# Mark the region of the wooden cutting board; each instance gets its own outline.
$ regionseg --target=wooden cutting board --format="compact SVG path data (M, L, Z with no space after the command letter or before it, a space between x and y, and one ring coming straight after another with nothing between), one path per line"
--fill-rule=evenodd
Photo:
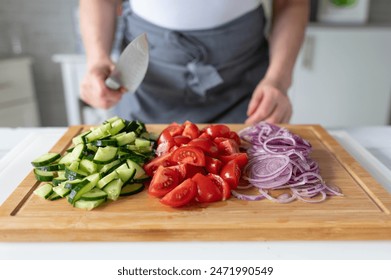
M148 195L146 191L133 196L122 198L90 211L73 208L66 200L46 201L32 194L39 184L31 171L27 176L0 208L0 241L185 241L249 241L272 240L391 240L391 195L380 185L319 125L292 125L287 128L310 142L314 148L311 157L319 163L321 175L327 183L339 186L343 193L344 197L329 197L325 202L313 204L297 201L287 204L279 204L266 200L250 202L232 198L227 201L175 209L163 205L155 198ZM71 139L87 127L72 126L50 151L63 153L71 144ZM161 125L148 125L147 129L158 133L165 126ZM238 131L244 125L231 125L231 129Z

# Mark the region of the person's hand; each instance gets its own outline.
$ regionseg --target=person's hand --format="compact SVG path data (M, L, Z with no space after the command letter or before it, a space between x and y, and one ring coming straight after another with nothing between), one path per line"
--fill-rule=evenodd
M114 64L106 64L104 65L98 65L94 67L90 67L82 81L80 89L80 96L82 100L93 107L98 108L107 109L112 107L118 103L121 100L122 96L126 91L123 87L118 90L112 90L108 88L105 84L105 80L109 75L114 67Z
M279 123L288 123L291 117L292 113L292 106L288 96L283 90L278 87L276 83L266 80L262 80L255 89L249 104L247 112L248 117L245 123L251 125L259 122L264 121L276 124Z

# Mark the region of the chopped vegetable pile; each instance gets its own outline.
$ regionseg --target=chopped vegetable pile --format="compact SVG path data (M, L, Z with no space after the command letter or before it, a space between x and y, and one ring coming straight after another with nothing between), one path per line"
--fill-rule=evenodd
M253 195L244 194L233 190L232 193L235 197L245 200L259 200L265 198L282 203L287 203L297 199L307 202L320 202L325 200L327 195L342 195L340 191L337 187L327 185L320 175L318 163L310 158L311 146L307 141L283 128L263 122L247 127L239 132L239 136L250 145L247 150L249 161L243 172L243 179L247 180L249 184L245 186L240 186L241 189L253 188L257 188L259 194ZM274 197L269 192L273 190L291 190Z
M32 161L34 168L34 173L38 181L44 182L33 193L48 200L55 200L66 197L69 203L78 208L90 210L97 207L108 200L115 201L121 196L128 196L139 192L144 189L143 181L149 179L142 167L143 164L154 156L153 149L154 142L143 123L136 121L129 122L118 117L113 117L102 124L78 135L72 139L72 147L63 155L56 153L47 153Z
M231 190L236 189L241 175L241 171L248 162L247 154L239 151L240 139L237 133L230 130L228 126L221 124L209 125L200 130L196 124L187 121L182 124L173 123L164 129L158 138L157 157L144 165L145 172L152 177L148 190L148 194L160 198L161 203L174 207L178 207L193 203L209 203L228 199L231 195Z

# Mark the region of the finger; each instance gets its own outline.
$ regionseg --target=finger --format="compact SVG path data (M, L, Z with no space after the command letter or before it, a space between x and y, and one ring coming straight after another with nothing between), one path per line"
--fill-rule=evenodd
M264 120L274 111L277 104L273 97L271 95L267 95L265 94L262 100L262 101L255 110L249 117L246 121L246 123L250 123L253 124Z
M255 111L259 105L262 101L263 96L263 92L260 88L256 88L249 103L247 112L247 116L251 116Z

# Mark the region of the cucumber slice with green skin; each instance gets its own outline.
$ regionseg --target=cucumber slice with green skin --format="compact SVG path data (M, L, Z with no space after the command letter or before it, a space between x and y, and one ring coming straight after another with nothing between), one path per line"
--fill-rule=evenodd
M42 155L33 160L31 163L34 167L39 167L46 166L54 162L62 156L58 153L46 153Z
M133 178L136 180L142 178L146 174L144 170L140 165L135 162L128 159L127 162L128 167L130 168L134 168L136 171L136 172Z
M103 191L107 193L109 199L114 201L117 200L120 194L123 184L122 180L118 178L119 179L115 179L106 185L103 189Z
M133 169L129 168L123 169L118 168L115 172L119 175L118 176L122 181L122 182L126 183L131 181L136 173L136 171L133 167Z
M109 183L115 179L117 179L119 178L118 174L115 169L114 171L113 171L102 178L97 182L97 187L101 189L103 188Z
M133 195L140 192L145 188L143 183L134 183L132 184L127 184L122 187L120 194L120 196L128 196Z
M58 176L54 178L53 177L52 182L54 186L57 186L63 182L67 181L68 179L63 176Z
M61 158L58 163L60 164L69 165L73 162L74 162L74 161L73 157L71 153L68 153L66 154L62 157Z
M72 139L72 143L76 146L77 144L84 143L85 145L86 141L86 138L85 140L86 135L87 135L92 132L90 131L86 131L82 133L77 136L76 136Z
M57 200L63 198L55 192L54 192L46 199L52 201Z
M88 192L93 189L96 185L100 177L100 174L98 173L85 177L87 178L83 179L88 181L88 183L84 185L76 185L71 191L68 196L68 202L74 205L76 201L78 201L82 195Z
M113 139L100 139L96 140L90 143L93 145L97 147L115 146L114 147L118 146L118 144L117 140Z
M124 161L120 160L116 160L102 166L99 172L102 174L102 178L103 177L107 175L113 171L124 163Z
M125 145L134 143L134 142L136 139L136 134L133 132L128 132L130 133L125 133L117 137L116 138L118 145L119 146L123 146Z
M58 175L54 172L56 171L46 171L40 170L36 168L34 170L34 174L37 180L43 182L49 182L53 180L53 178L57 176Z
M33 193L38 196L45 199L49 198L50 196L53 192L53 185L50 183L45 183L47 184L40 185Z
M111 127L111 124L109 123L105 123L91 130L91 131L92 132L85 136L85 139L87 143L91 143L93 141L100 139L102 139L110 135L109 132L108 132Z
M86 159L82 159L80 162L79 167L81 171L84 171L88 173L88 174L92 174L97 172L98 170L98 165L91 160Z
M76 208L88 210L89 211L99 206L105 202L107 200L105 199L101 199L99 200L90 201L86 200L80 200L76 201L74 205Z
M100 164L105 164L115 160L118 150L118 148L109 146L105 147L99 147L93 159L94 162Z
M88 182L88 180L84 179L77 179L73 180L70 180L63 183L65 188L72 190L73 189L77 187L81 187L87 184Z
M74 170L70 168L72 167L66 167L65 170L65 177L69 180L82 179L88 175L87 173L80 170Z
M84 194L80 197L80 200L91 201L99 200L104 199L106 199L108 195L107 194L106 192L98 188L93 188L92 190Z
M123 119L119 118L118 119L114 121L111 123L111 127L109 131L110 136L111 135L115 135L119 133L121 131L126 127L125 121Z
M71 192L71 189L69 188L65 188L65 184L63 184L65 183L61 184L57 186L53 187L53 191L61 197L65 197L67 195Z
M79 143L81 144L76 145L72 151L71 154L73 159L75 160L82 159L82 158L84 154L85 149L86 151L86 145L83 143Z
M63 170L65 169L65 165L63 164L55 163L53 164L52 164L44 166L36 167L37 169L45 171L58 171Z

